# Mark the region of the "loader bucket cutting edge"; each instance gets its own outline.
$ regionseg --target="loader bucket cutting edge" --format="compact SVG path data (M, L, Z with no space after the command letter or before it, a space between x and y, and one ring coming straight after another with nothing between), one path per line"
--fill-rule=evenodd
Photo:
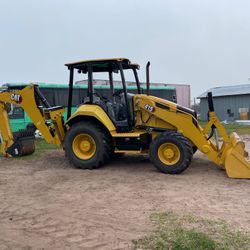
M235 132L230 135L230 147L227 151L225 158L225 167L227 174L230 178L250 178L250 161L245 157L248 155L244 148L245 148L245 144L240 139L238 135Z

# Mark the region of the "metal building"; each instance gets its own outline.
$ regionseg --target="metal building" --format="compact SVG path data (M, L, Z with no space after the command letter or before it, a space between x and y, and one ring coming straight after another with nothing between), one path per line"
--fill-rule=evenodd
M220 120L234 121L235 120L245 119L245 120L249 119L250 99L250 84L243 84L241 85L227 86L211 88L199 96L198 99L200 99L200 116L201 120L207 120L208 105L207 102L207 93L210 92L213 94L214 106L216 113Z
M191 92L190 85L186 84L165 84L163 85L170 86L174 86L176 89L176 100L179 105L190 108L191 106Z
M177 103L182 106L190 108L191 95L190 92L190 85L184 84L174 84L162 83L158 83L152 82L154 83L150 83L151 87L162 87L169 88L169 93L172 94L172 98L165 98L165 99L173 101ZM109 81L108 80L98 79L94 79L93 82L94 85L109 85ZM83 84L87 84L87 80L83 80L79 81L76 81L75 85ZM130 86L136 86L136 83L134 82L128 82L126 83ZM116 85L120 85L123 83L120 81L114 81L114 84ZM141 86L144 87L146 87L146 83L145 82L141 82ZM175 92L171 93L171 87L175 89ZM159 96L159 97L164 98L164 97Z

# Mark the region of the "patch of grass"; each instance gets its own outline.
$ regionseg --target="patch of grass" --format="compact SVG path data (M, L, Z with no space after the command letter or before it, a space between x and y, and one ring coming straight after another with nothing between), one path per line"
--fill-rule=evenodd
M54 149L58 149L58 147L56 145L47 143L44 139L36 139L35 141L36 151L35 149L35 154L39 155L44 152L48 150Z
M240 135L243 135L250 134L250 125L240 125L236 123L232 123L228 124L222 124L223 126L229 134L233 132L235 132ZM200 121L199 119L199 124L204 128L207 123L206 121Z
M144 238L134 241L134 249L161 250L213 250L239 250L237 249L245 250L250 249L250 236L248 232L241 232L234 229L227 223L222 220L212 220L195 217L191 215L179 215L171 211L168 212L152 214L151 219L155 226L156 230Z
M33 154L19 157L14 157L9 159L18 160L26 160L36 158L41 156L45 151L55 149L59 149L55 145L47 143L44 139L40 139L39 138L35 139L35 152Z
M230 133L235 132L241 135L243 135L250 134L250 126L248 125L241 125L233 123L231 124L223 124L223 125L229 134Z

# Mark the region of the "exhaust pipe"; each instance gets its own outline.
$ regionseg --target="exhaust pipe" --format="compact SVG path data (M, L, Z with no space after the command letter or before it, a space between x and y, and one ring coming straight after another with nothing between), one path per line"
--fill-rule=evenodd
M208 92L207 94L208 102L209 111L212 112L214 112L214 108L213 99L212 92Z
M148 61L146 67L146 85L147 91L146 89L146 94L149 95L150 89L150 84L149 73L150 61Z

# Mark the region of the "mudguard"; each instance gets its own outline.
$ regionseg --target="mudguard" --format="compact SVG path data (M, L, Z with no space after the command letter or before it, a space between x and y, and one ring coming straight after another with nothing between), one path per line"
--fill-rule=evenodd
M91 104L92 105L85 104L83 105L81 105L76 111L65 123L65 125L72 123L74 120L75 119L80 116L89 117L93 117L100 121L110 132L115 131L116 129L112 121L107 114L100 106Z

